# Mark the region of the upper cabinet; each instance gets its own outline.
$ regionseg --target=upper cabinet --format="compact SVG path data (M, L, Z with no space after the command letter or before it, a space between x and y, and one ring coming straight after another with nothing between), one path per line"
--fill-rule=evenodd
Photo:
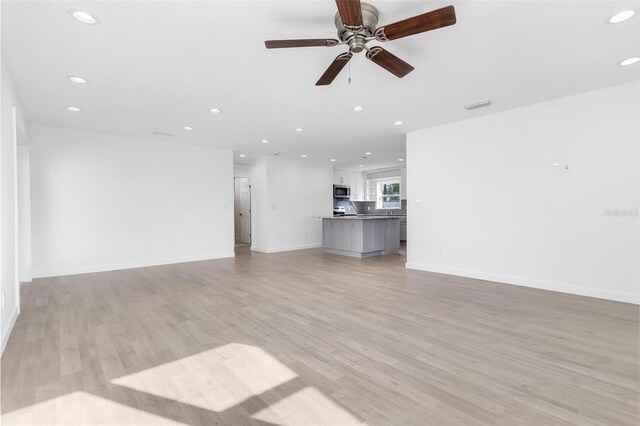
M351 190L351 201L365 201L365 192L364 177L362 173L345 171L341 170L334 169L334 184L339 185L346 185L350 186Z
M364 175L361 173L355 173L355 183L353 187L355 194L353 194L352 200L357 201L366 201L366 195Z
M340 170L335 170L334 168L334 184L339 185L347 185L349 184L348 179L349 179L348 174L349 172L344 171Z

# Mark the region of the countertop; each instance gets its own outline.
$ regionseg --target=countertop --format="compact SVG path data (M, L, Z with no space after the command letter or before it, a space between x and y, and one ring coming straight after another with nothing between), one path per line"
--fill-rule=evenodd
M407 215L358 215L356 216L343 216L327 217L323 217L323 219L346 220L375 220L394 219L398 219L405 218Z

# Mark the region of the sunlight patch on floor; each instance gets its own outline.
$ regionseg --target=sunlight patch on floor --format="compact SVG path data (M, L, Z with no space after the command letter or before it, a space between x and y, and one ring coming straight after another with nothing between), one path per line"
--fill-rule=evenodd
M275 403L251 416L254 419L283 426L288 425L294 426L301 425L339 425L343 426L356 425L361 425L362 421L357 418L315 388L307 387Z
M185 424L159 416L91 394L83 392L73 392L22 408L2 415L2 423L9 425L24 425L28 424L47 425L93 425L97 426L118 425L183 425Z
M168 399L178 401L212 411L221 412L239 404L251 397L272 389L297 377L295 373L259 347L235 343L231 343L224 346L164 364L113 380L114 384Z

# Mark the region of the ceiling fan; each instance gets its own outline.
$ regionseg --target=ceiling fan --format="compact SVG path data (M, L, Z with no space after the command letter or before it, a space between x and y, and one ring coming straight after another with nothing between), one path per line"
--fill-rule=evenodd
M452 5L377 28L379 13L375 7L367 3L362 3L358 0L336 0L338 11L335 16L335 25L337 29L339 39L311 39L269 40L265 41L266 48L321 47L331 47L339 45L348 45L349 51L337 56L317 82L318 86L331 84L355 53L359 53L366 49L366 57L373 62L400 78L413 71L414 67L379 46L370 47L365 44L373 40L385 42L456 24L455 10Z

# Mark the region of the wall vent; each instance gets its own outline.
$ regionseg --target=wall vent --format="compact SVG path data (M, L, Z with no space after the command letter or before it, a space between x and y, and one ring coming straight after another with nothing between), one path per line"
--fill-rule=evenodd
M171 137L175 135L174 134L160 131L154 131L153 134L155 135Z

